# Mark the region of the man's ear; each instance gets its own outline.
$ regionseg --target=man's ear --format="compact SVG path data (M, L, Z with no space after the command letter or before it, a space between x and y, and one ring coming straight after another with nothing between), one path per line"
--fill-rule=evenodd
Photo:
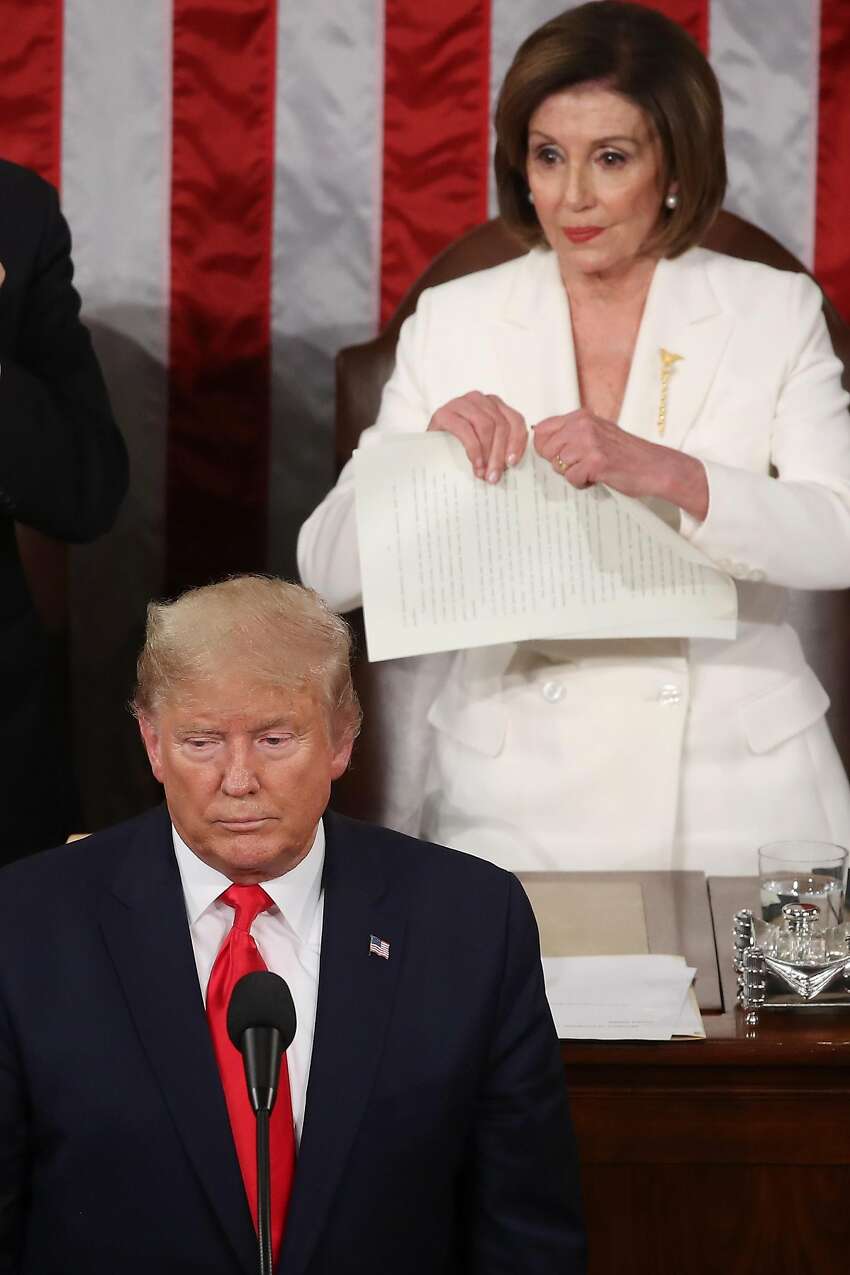
M160 783L164 783L161 750L160 734L154 719L145 715L140 715L138 719L139 728L153 774Z
M333 744L333 748L331 760L331 779L336 780L343 774L348 767L354 742L354 734L350 731L346 731L339 741Z

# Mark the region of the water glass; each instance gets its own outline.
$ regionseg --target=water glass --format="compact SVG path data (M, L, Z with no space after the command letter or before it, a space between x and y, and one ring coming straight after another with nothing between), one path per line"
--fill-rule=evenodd
M788 903L813 904L820 910L819 924L827 928L843 922L848 868L848 853L845 848L831 843L799 840L771 842L758 850L759 866L761 914L766 922L782 923L782 906Z

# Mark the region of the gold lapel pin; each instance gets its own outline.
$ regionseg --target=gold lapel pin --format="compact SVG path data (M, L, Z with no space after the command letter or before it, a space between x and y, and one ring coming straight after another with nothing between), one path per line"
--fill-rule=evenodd
M674 365L685 357L660 347L659 351L661 363L660 373L661 385L657 424L657 431L660 437L665 435L666 425L669 385Z

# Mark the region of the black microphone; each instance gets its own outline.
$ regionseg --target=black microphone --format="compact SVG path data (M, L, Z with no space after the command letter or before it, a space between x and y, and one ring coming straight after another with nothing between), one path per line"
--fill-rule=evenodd
M234 987L227 1012L227 1030L233 1044L242 1053L249 1099L257 1119L257 1216L261 1275L272 1275L270 1158L269 1153L269 1118L277 1095L281 1058L293 1039L296 1031L296 1013L290 990L284 979L269 971L256 971L243 976Z
M292 1042L296 1029L296 1013L290 990L284 979L269 971L256 971L243 976L234 987L227 1012L227 1030L233 1044L242 1054L250 1100L255 1113L261 1110L271 1111L276 1097L282 1055Z

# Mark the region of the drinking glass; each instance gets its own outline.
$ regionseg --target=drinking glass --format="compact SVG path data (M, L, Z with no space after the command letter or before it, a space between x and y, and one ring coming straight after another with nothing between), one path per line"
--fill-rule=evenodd
M799 840L789 840L766 844L758 850L761 911L764 921L780 923L782 919L782 906L788 903L813 904L820 910L819 925L828 928L843 922L848 868L848 853L845 848L831 843Z

